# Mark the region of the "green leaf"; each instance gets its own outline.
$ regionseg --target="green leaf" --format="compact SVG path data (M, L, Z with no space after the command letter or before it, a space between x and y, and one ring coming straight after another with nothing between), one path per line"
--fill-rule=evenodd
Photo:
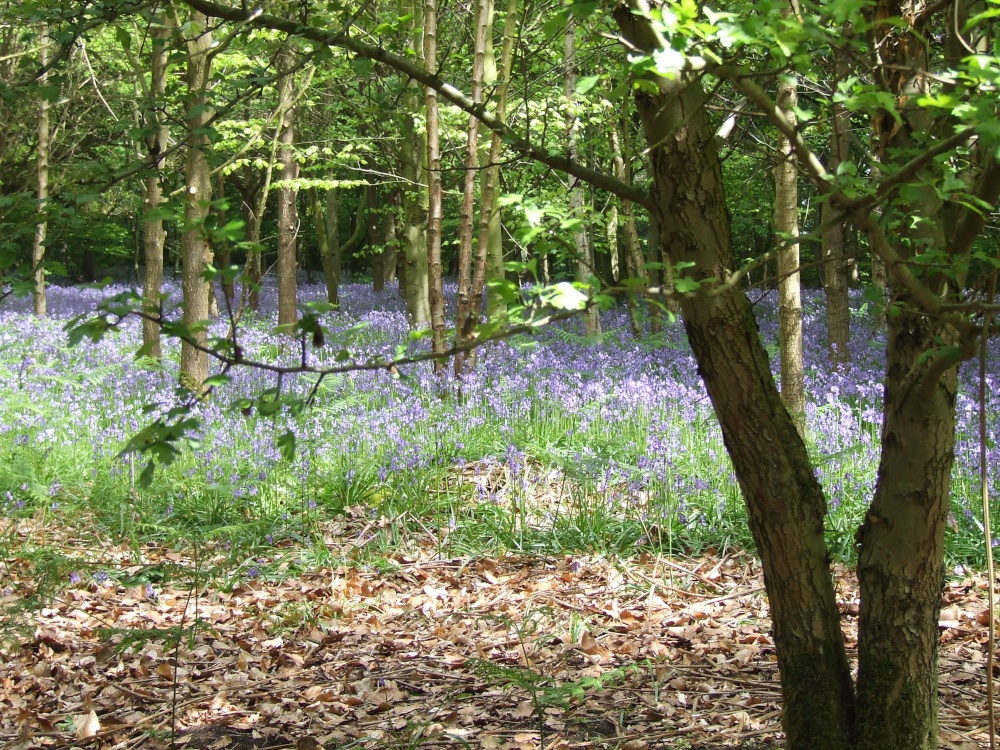
M592 76L586 76L578 80L578 81L575 87L575 93L579 96L584 96L593 89L600 80L601 76L597 75Z
M211 388L223 386L229 384L232 379L230 376L222 374L216 374L205 379L202 385L206 388Z
M290 429L277 438L276 444L284 460L291 462L294 458L296 446L296 436Z
M583 310L587 303L587 296L577 288L571 282L559 282L546 290L546 300L549 305L555 308L565 310Z

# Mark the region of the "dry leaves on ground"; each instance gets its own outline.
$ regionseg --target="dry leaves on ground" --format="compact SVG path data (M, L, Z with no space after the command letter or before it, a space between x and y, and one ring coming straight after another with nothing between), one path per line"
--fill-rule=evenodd
M639 750L654 747L770 747L780 741L778 681L758 566L751 558L727 556L675 561L643 555L631 562L588 557L438 560L431 551L394 557L390 573L339 567L272 582L248 580L228 591L165 586L161 590L96 583L67 590L59 603L38 613L33 640L5 653L0 671L0 742L7 748L152 748L171 744L185 748L439 747L491 750L567 750L592 746ZM985 737L984 689L985 623L982 582L969 580L948 585L942 622L942 741L951 747L972 747ZM856 586L845 573L837 578L849 641L856 612ZM182 566L176 551L146 549L146 563L167 558ZM158 628L162 637L129 641L131 632Z

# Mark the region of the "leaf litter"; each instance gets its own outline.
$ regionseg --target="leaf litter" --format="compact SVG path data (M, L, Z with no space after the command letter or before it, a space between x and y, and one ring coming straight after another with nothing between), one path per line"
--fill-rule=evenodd
M141 577L79 581L32 617L33 638L0 649L0 747L11 750L38 748L299 748L455 747L464 750L576 750L582 748L771 748L781 746L778 675L759 563L747 554L712 554L690 559L667 559L644 552L631 560L583 555L442 559L432 534L380 559L379 565L341 565L270 578L245 578L222 587L190 575L188 582L141 583ZM942 747L973 748L986 741L985 678L987 615L984 578L973 574L947 584L941 614L940 717ZM136 564L135 547L110 551L126 574L166 567L192 571L204 563L175 550L147 545ZM360 510L325 525L326 544L350 556L363 545L370 519ZM849 650L856 646L857 584L849 570L837 569L837 585ZM31 582L17 577L31 566L9 559L6 604L30 591ZM16 532L27 537L38 532L24 519Z

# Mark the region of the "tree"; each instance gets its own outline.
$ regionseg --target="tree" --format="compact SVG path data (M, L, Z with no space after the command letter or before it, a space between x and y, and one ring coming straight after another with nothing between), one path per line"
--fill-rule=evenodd
M298 176L298 164L294 147L295 140L294 129L295 113L293 72L295 64L295 53L291 45L291 40L287 40L280 49L277 56L278 134L280 172L279 177L280 185L277 189L278 231L277 269L278 287L278 325L293 325L297 319L297 251L298 215L296 205L297 190L294 183Z
M801 289L799 268L800 262L798 207L798 173L790 140L785 134L778 132L777 161L775 168L775 228L779 244L777 256L779 305L779 324L781 371L781 393L783 402L801 432L805 431L805 395L803 361ZM796 123L795 109L798 104L797 83L793 74L777 83L776 103L785 118L793 127ZM794 10L791 5L782 11L782 19L790 19Z
M576 259L576 281L581 284L588 284L589 279L594 273L594 257L593 250L586 231L582 226L583 198L583 182L570 176L569 197L570 212L582 225L572 234ZM571 103L575 93L577 81L575 18L571 13L566 19L564 38L564 94ZM569 117L567 139L569 158L574 162L578 161L577 139L579 123L572 112ZM588 336L602 332L597 307L588 307L585 313L584 331Z
M428 199L425 164L426 138L421 137L418 124L421 101L419 85L412 79L407 82L403 99L404 105L400 118L400 139L399 156L401 175L404 181L402 194L403 214L402 234L405 271L403 284L410 326L420 327L430 322L431 316L429 304L427 231ZM413 16L410 24L411 44L418 65L423 65L423 9L422 0L400 0L400 16Z
M43 92L39 104L37 123L36 174L37 220L32 249L32 266L34 278L33 303L34 314L39 317L44 317L47 311L45 281L45 270L43 266L48 224L46 217L49 194L49 102L47 92ZM39 53L39 60L41 71L39 82L44 87L48 80L49 52L48 27L43 24L40 34Z
M160 313L160 299L163 276L164 248L166 237L162 218L153 213L162 203L161 172L168 145L168 129L162 109L166 88L168 57L168 44L175 20L171 13L163 13L153 17L150 23L152 34L146 125L150 132L147 136L148 175L144 182L144 200L143 241L145 268L143 291L147 316L143 320L143 344L152 358L162 357L159 323L153 318Z
M183 27L188 36L185 80L187 89L186 112L188 130L185 166L184 219L185 226L181 240L183 271L183 322L193 333L194 342L202 347L208 338L204 329L209 314L209 289L203 274L211 259L211 250L206 231L205 221L209 214L212 193L211 174L206 152L209 142L206 130L212 117L212 109L208 101L208 89L211 73L213 43L207 15L196 11ZM208 376L208 355L192 343L185 341L182 346L180 376L183 384L197 391Z
M471 114L467 132L464 184L460 220L458 270L458 308L456 314L456 341L460 343L468 339L480 314L482 290L487 258L487 243L479 243L474 264L472 251L473 246L475 190L479 161L479 118ZM478 0L474 6L473 19L473 60L471 86L472 101L477 105L481 105L486 62L487 33L492 30L488 21L492 11L487 0ZM461 377L466 358L464 352L455 357L455 375ZM489 195L490 206L482 205L481 212L490 211L493 196Z
M824 287L827 303L828 352L831 365L840 365L850 361L851 356L849 346L850 318L848 291L848 269L845 239L847 223L828 199L823 203L821 211L823 231L821 236L824 277ZM827 165L829 172L836 174L841 165L851 165L850 150L851 139L850 122L850 113L843 101L833 100L830 105L829 126L829 136L830 150ZM834 84L844 80L848 71L843 51L836 52ZM845 32L849 31L849 26L845 26Z
M439 355L446 350L445 330L446 326L443 287L443 271L441 253L442 192L438 92L434 86L426 85L425 90L428 191L427 243L429 276L429 295L433 351ZM437 75L437 0L424 0L423 13L424 26L423 33L423 51L425 72ZM435 370L443 371L444 364L440 359L435 362Z

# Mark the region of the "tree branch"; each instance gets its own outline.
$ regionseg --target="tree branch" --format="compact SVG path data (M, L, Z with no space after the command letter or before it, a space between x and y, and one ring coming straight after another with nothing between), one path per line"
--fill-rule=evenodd
M413 62L381 47L363 42L351 36L347 30L336 32L300 24L294 20L223 5L209 0L182 0L185 4L210 16L255 27L272 29L299 36L327 46L334 46L349 50L360 56L382 63L434 90L445 100L478 119L481 123L501 137L507 146L557 170L574 176L593 186L650 209L652 205L649 195L645 190L624 183L605 173L591 169L565 156L553 153L514 134L507 124L458 89L435 74L427 71Z

